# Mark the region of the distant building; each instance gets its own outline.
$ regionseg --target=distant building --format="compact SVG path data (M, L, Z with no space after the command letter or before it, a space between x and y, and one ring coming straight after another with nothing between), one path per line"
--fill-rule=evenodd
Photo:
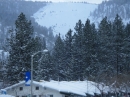
M95 92L98 94L100 94L100 91L93 85L92 84L94 83L89 82L88 84L87 81L59 81L61 82L55 81L43 81L39 82L33 81L33 97L71 97L69 96L74 97L85 97L87 95L91 95L89 96L93 97ZM31 86L25 86L25 82L23 81L19 83L6 88L3 90L6 90L7 94L17 97L32 97L30 96L31 94ZM89 86L89 89L86 87Z
M130 94L129 89L126 93L125 89L119 90L121 89L117 88L106 86L102 83L100 84L90 81L52 81L44 81L44 80L39 82L33 81L32 90L33 94L33 97L118 97L130 97ZM3 90L2 94L10 95L16 97L31 97L31 86L27 86L25 85L25 81L21 81L23 82L18 83L4 89L1 89L2 92Z

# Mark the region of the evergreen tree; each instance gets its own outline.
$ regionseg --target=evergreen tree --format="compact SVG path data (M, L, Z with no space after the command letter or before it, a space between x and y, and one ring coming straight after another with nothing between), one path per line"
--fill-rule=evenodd
M83 60L82 58L83 62L83 64L82 68L86 68L84 70L84 76L88 78L90 75L94 75L91 73L95 71L94 69L94 65L96 65L96 56L97 58L96 53L97 46L96 48L97 45L96 44L97 39L96 41L96 32L94 24L92 24L91 26L90 21L88 18L84 26L83 31L83 42L82 47L83 45L82 52Z
M91 26L90 21L88 18L84 26L83 30L83 34L82 43L83 41L82 46L82 52L83 60L83 64L82 68L86 68L90 67L92 60L91 56L92 58L92 47L93 43L92 45L93 36L92 38ZM89 72L85 73L88 74L89 74Z
M80 71L79 64L80 66L78 59L78 49L77 44L76 40L77 42L76 37L77 37L76 33L74 33L72 43L72 58L71 62L73 65L72 72L73 70L72 79L75 80L79 80L80 78L80 77L79 71L80 73L79 69Z
M114 69L115 69L113 66L113 57L115 56L114 53L113 37L112 30L112 26L111 22L107 20L107 17L103 18L99 25L99 31L98 29L99 39L99 44L100 46L98 52L98 57L99 61L98 59L100 65L99 65L100 67L99 68L100 72L99 75L102 75L102 80L100 77L99 79L100 81L104 81L105 82L107 78L108 78L112 77Z
M73 41L72 34L72 30L70 29L65 36L64 47L65 45L65 66L66 72L65 70L66 80L72 80L73 70L73 66L74 64L72 62L72 39Z
M38 66L38 73L36 79L36 80L40 81L38 80L45 80L49 81L49 80L53 79L54 74L53 69L54 71L54 67L52 61L52 57L50 55L49 51L47 51L43 53L40 60L41 60L41 61ZM45 50L46 50L46 49L45 48Z
M124 43L125 41L124 50L125 48L124 52L125 56L125 60L126 64L123 65L125 65L124 68L124 72L127 74L129 74L130 70L130 63L129 65L130 61L130 48L129 50L130 46L130 42L129 44L130 40L130 23L128 23L125 28L125 38Z
M36 51L33 53L39 52L37 51L41 51L41 53L36 54L33 58L34 67L33 65L34 70L33 72L34 76L34 79L39 81L40 80L38 76L40 72L39 68L40 70L39 66L40 67L39 65L41 64L41 61L43 58L42 59L43 55L42 51L45 49L46 49L46 45L45 40L44 38L41 38L37 36L32 40L34 41L32 45L33 45L33 51Z
M130 79L129 74L130 76L130 63L129 65L130 61L130 48L129 50L130 46L130 42L129 44L130 40L130 23L129 23L125 26L125 30L124 34L125 32L124 43L123 50L124 48L123 52L124 60L124 64L122 64L122 70L123 70L120 75L120 81L119 79L120 83L125 84L125 86L121 86L121 87L126 88L126 94L127 92L128 87L129 89L130 84L129 83Z
M115 46L115 56L116 54L115 59L116 68L117 72L116 70L117 74L116 73L117 77L119 73L122 72L123 67L122 69L122 67L124 63L124 55L123 57L124 53L123 55L124 47L123 49L124 43L124 33L125 35L124 30L124 25L120 16L118 15L117 14L113 23L113 31L115 35L114 39L116 40L114 40Z
M31 55L33 54L35 47L34 42L35 44L33 37L33 27L31 25L31 21L28 21L23 13L21 13L18 17L16 21L15 22L16 27L14 32L13 30L11 33L11 36L9 40L9 48L10 46L9 52L10 56L9 54L9 62L8 66L7 79L8 79L10 84L12 84L16 83L21 80L24 80L25 71L30 71L30 69Z
M43 49L43 50L47 48L46 45L46 40L44 36L41 40L41 49Z
M83 80L83 71L82 67L83 63L82 58L82 42L83 30L83 26L85 25L83 25L81 20L79 20L78 23L76 23L74 36L72 37L74 37L73 42L73 53L74 63L73 70L74 74L73 77L74 75L74 80Z
M53 55L52 55L55 66L56 64L55 68L56 72L55 73L55 79L58 80L63 80L65 76L64 73L65 69L64 71L64 43L60 36L60 33L55 42L55 45L53 51Z
M50 41L54 41L54 37L52 28L51 27L47 30L49 30L48 35L48 37Z

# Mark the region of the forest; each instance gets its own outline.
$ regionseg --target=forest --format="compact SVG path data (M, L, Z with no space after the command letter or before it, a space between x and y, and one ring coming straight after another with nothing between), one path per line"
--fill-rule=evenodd
M117 14L114 21L109 21L106 16L101 20L97 28L95 28L95 24L88 19L86 21L84 25L80 19L75 26L75 31L70 30L66 33L65 38L61 38L60 34L56 37L54 48L45 53L41 53L37 54L34 58L34 77L33 79L37 81L42 80L47 80L45 81L54 80L63 81L90 80L99 83L103 83L107 85L113 84L117 87L124 86L130 86L129 82L130 78L129 76L130 72L130 48L129 50L130 44L130 24L124 25L120 16ZM5 62L4 68L1 72L0 78L4 82L3 87L16 83L22 80L24 80L26 71L30 71L31 65L31 55L39 51L45 50L49 49L45 46L47 45L44 39L38 36L35 36L33 27L31 21L27 20L27 19L24 13L21 13L15 22L15 30L10 30L10 38L7 39L8 43L8 48L9 56L8 61Z
M129 81L130 79L130 48L129 50L130 44L130 23L125 24L122 19L120 15L116 14L115 18L113 20L109 20L105 15L99 23L98 27L88 19L85 20L87 21L83 24L81 20L77 20L74 28L75 30L68 29L64 38L61 38L60 32L55 38L53 35L53 31L51 28L47 29L46 27L42 27L35 23L33 19L30 19L31 13L29 15L24 13L24 9L23 12L18 11L18 17L14 16L13 20L9 15L6 15L10 22L3 21L7 19L1 19L1 22L3 30L0 31L1 35L0 48L5 50L5 51L9 52L9 57L5 60L0 60L0 81L3 82L1 88L14 84L25 79L25 72L31 70L31 55L39 51L48 50L48 52L44 53L40 53L35 56L33 62L34 60L34 70L33 72L35 81L43 80L50 81L50 80L65 81L90 80L99 83L103 83L108 86L113 85L116 87L124 87L127 89L130 85ZM8 34L9 32L8 37L4 38L5 32L5 28L8 24L13 26L7 29ZM1 14L1 18L6 18L5 15ZM51 50L48 46L49 42L51 46ZM13 7L11 4L12 7L8 8L8 13L10 12L9 9ZM44 37L41 37L40 34L44 34ZM25 2L24 0L20 2ZM3 40L5 41L3 44ZM39 34L35 33L38 32Z

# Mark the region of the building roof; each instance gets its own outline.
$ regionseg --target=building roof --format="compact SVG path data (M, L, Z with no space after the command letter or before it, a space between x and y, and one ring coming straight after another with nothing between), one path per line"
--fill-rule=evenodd
M42 86L44 88L52 89L57 91L61 93L75 94L78 95L86 96L86 94L94 95L94 93L99 94L100 94L100 90L96 87L96 83L95 83L91 81L52 81L54 80L50 81L44 81L44 80L39 82L33 81L34 84ZM25 84L25 81L23 81L19 83L6 88L4 89L6 90L10 89L14 87L16 87L22 84ZM104 89L104 93L106 90L106 92L108 91L108 87L105 87Z

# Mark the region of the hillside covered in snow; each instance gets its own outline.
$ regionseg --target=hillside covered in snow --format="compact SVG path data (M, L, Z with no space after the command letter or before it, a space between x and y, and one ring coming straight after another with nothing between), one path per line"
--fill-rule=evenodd
M113 21L116 15L118 14L123 20L123 21L125 24L129 22L130 20L129 15L130 17L130 5L129 7L130 3L130 0L111 0L107 1L104 1L100 4L98 6L91 14L90 16L92 17L95 22L99 21L97 22L101 21L101 19L105 17L106 15L108 19L112 21Z
M47 28L52 27L53 29L53 31L54 35L59 34L59 33L63 35L64 35L69 31L67 30L72 29L74 32L74 28L79 19L81 19L81 20L84 24L88 17L89 19L90 13L94 11L94 10L99 6L95 4L83 3L72 3L68 2L70 3L62 2L63 3L59 2L61 3L50 3L44 7L42 8L33 15L33 18L34 16L36 22L40 25L42 26L46 26Z

